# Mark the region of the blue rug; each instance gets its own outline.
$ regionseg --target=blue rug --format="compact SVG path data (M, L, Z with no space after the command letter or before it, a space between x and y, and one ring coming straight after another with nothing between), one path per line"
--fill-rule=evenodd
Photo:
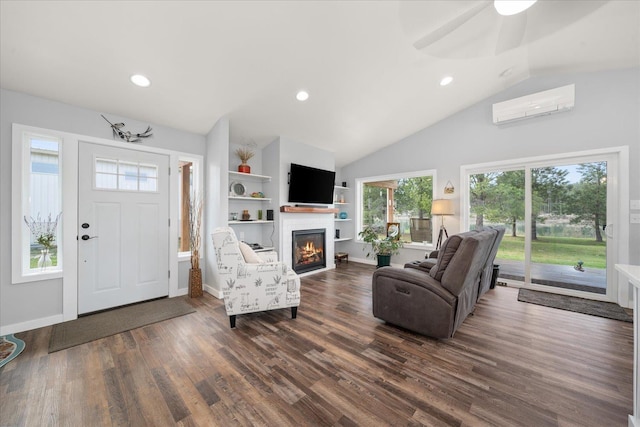
M25 342L17 338L12 334L4 336L0 337L0 368L1 368L16 357L23 351L25 347Z

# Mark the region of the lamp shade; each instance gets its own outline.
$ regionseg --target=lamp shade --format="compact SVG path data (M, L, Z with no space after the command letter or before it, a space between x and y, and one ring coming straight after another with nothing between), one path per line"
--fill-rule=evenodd
M454 215L453 203L450 199L436 199L432 201L431 215Z

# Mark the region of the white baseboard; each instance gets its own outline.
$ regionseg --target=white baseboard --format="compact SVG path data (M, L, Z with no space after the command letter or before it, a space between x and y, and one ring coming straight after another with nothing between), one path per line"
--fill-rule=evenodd
M205 284L204 283L203 288L206 292L219 299L223 299L223 294L221 290L218 290L209 285Z
M61 323L65 320L62 314L49 317L31 320L26 322L18 323L10 325L0 326L0 336L17 333L39 328L56 324Z
M188 288L178 288L174 294L168 296L171 298L172 297L176 297L181 296L188 295Z

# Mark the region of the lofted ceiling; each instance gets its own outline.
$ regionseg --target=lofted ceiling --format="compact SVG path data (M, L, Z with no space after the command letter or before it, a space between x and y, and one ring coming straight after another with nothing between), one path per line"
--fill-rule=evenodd
M0 1L0 81L1 87L99 111L206 135L220 117L229 117L232 143L254 143L262 147L279 136L333 151L338 168L433 124L528 77L548 73L568 73L640 66L640 1L540 1L518 17L500 17L487 1L118 1ZM152 79L151 87L143 89L130 84L129 75L141 73ZM295 94L302 88L311 94L306 102L296 101ZM444 75L454 76L453 83L442 88L439 83ZM479 10L461 24L460 15Z

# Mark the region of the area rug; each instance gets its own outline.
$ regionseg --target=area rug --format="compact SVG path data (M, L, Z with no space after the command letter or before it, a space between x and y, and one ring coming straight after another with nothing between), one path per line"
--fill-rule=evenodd
M70 321L54 325L51 336L48 351L51 353L102 338L172 318L195 312L194 308L186 302L184 296L174 298L165 298L127 306L86 316Z
M555 294L525 289L520 288L518 296L518 301L536 304L590 315L628 322L633 322L633 317L628 314L624 309L615 303L598 301L575 297Z
M0 337L0 369L9 362L18 356L25 348L25 344L23 340L17 338L12 334Z

